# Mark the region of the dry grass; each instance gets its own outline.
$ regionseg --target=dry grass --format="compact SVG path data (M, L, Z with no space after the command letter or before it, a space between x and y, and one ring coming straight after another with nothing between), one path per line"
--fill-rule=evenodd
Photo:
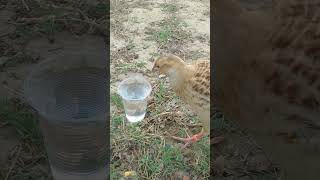
M179 15L181 5L172 2L164 3L157 3L157 1L134 1L112 0L112 6L111 29L114 36L126 42L125 46L111 51L111 66L113 73L111 79L111 88L114 89L121 76L130 72L138 72L144 74L151 82L153 89L148 105L148 111L144 121L137 124L129 124L125 119L121 100L112 89L111 93L111 106L112 112L111 127L111 146L112 150L111 179L124 179L123 173L132 170L137 174L131 179L159 179L180 178L184 175L190 176L194 179L208 179L210 150L208 137L189 148L184 150L181 149L182 144L171 140L168 136L172 135L185 136L199 131L197 118L179 98L170 90L166 79L160 79L147 68L151 60L162 53L174 53L188 59L196 59L204 55L196 49L186 49L185 45L198 39L202 43L208 43L208 36L192 34L184 21ZM86 5L85 1L78 0L74 1L60 0L47 2L34 0L16 0L8 2L0 0L0 10L10 6L16 13L9 21L15 30L4 35L0 42L1 61L0 62L0 71L6 71L10 68L14 72L14 67L27 63L31 64L37 62L38 59L23 52L24 44L34 37L44 36L50 41L54 41L54 33L66 31L76 34L98 34L106 36L107 17L104 11L107 5L102 1L95 5ZM31 179L52 179L42 141L37 125L37 119L27 106L15 99L0 102L0 130L12 129L18 140L16 145L8 156L7 163L0 165L0 179L26 180ZM214 118L214 136L224 135L227 140L213 147L214 170L215 178L220 180L233 179L245 180L250 179L277 179L277 167L266 159L261 149L251 140L250 136L228 121L218 112ZM128 24L123 23L128 21L128 15L136 8L151 10L158 8L165 14L161 20L148 25L145 31L143 42L151 43L141 47L141 42L132 41L133 37L142 35L127 31ZM154 42L156 47L147 58L142 58L140 53L152 48ZM129 25L140 24L139 19L131 17ZM207 16L209 11L202 12Z
M69 32L76 35L87 34L93 34L107 37L107 12L108 4L103 0L88 4L83 0L78 0L74 1L68 0L47 1L29 0L14 0L12 1L0 1L0 11L5 14L1 17L1 28L0 51L0 71L5 74L9 74L9 77L17 81L21 81L25 78L18 73L18 68L22 69L27 65L35 64L39 59L35 56L26 52L25 45L31 40L35 38L44 37L50 42L55 42L55 34L62 32ZM2 152L6 157L0 161L0 179L9 180L17 180L40 179L47 180L52 179L49 168L48 163L41 136L38 127L38 119L31 110L16 98L10 99L3 98L4 94L0 94L0 130L5 138L7 136L8 140L0 143L15 144L10 153ZM4 85L10 84L10 80L2 79L1 84ZM0 144L3 149L8 144ZM10 18L2 20L2 18L7 16ZM5 32L1 31L6 28Z
M276 164L273 164L271 160L267 158L265 153L248 133L240 128L236 124L229 121L225 119L222 113L215 109L216 112L213 118L213 125L214 130L213 136L224 136L226 140L223 142L212 147L213 149L213 160L212 171L214 175L215 179L222 180L230 178L240 179L269 180L277 180L281 177L280 170Z
M1 99L0 106L0 122L3 123L1 127L3 131L7 128L13 129L16 134L19 140L16 146L12 150L7 158L7 164L1 164L0 169L0 179L18 179L16 180L24 179L37 178L50 179L49 170L47 163L46 155L43 144L38 127L38 123L36 118L30 110L30 108L26 106L17 99Z
M208 176L209 151L208 138L206 138L194 146L187 150L182 150L181 147L182 144L172 141L166 136L175 134L182 136L200 131L200 127L191 127L197 120L192 120L192 116L182 112L178 104L183 104L171 93L167 93L161 82L155 82L153 89L154 93L150 96L153 98L149 101L148 108L148 113L142 122L135 124L131 124L126 121L121 103L121 99L113 94L112 103L117 107L112 116L111 138L112 154L112 177L116 179L121 177L125 171L134 170L140 179L160 179L173 177L174 173L181 171L190 172L193 176L196 175L203 178ZM173 105L168 107L169 102L173 102L173 98L177 103Z
M209 160L210 156L209 139L207 137L187 149L182 149L182 143L174 141L168 137L174 135L184 137L198 132L202 129L198 126L195 126L198 122L197 116L190 111L188 106L181 101L169 88L167 79L158 79L158 75L150 71L147 64L152 64L153 58L162 53L174 53L178 55L182 54L184 44L192 41L191 34L183 20L179 17L177 11L180 7L173 2L163 3L158 3L155 1L150 1L142 6L139 6L139 2L112 1L111 6L111 31L115 39L120 41L123 40L126 42L121 48L111 48L111 54L112 62L111 67L115 70L111 77L112 89L116 89L117 83L130 72L140 73L149 79L152 85L152 91L148 104L146 118L141 122L133 124L128 123L124 115L124 110L120 98L114 90L111 96L112 116L111 129L111 145L112 149L111 170L111 179L118 179L124 178L124 172L129 171L135 171L137 175L133 178L141 179L181 179L183 175L187 175L195 179L209 179ZM147 24L142 33L130 28L138 24L143 15L137 17L130 15L134 12L141 11L154 11L158 7L157 13L162 13L166 15L157 15L161 20ZM156 51L149 51L150 47L140 45L144 43L149 44L156 44ZM151 53L143 60L139 55L143 51ZM141 41L134 38L134 36L142 36Z

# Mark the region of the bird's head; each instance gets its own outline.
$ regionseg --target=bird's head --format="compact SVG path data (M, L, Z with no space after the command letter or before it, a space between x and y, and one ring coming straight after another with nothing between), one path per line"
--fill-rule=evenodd
M162 56L155 60L154 63L152 70L153 72L158 71L160 74L169 75L173 73L178 71L179 69L183 69L185 65L185 63L182 59L177 56L173 55L170 55L166 56Z

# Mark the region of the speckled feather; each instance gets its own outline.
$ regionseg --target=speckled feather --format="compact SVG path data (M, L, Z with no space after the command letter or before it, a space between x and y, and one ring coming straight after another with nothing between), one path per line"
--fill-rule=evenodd
M195 111L199 117L203 125L205 134L209 133L210 125L210 62L207 60L196 60L189 64L186 63L176 56L171 55L169 56L164 56L155 61L155 66L160 66L160 72L163 71L163 73L168 75L171 83L171 86L177 95L183 99L183 101L190 105L193 111ZM167 67L166 64L171 64Z
M291 0L283 1L275 6L274 13L264 15L262 19L257 20L257 14L254 18L248 13L240 10L229 1L217 1L216 6L218 12L215 20L217 45L215 63L216 74L215 78L215 97L219 106L223 108L226 115L252 131L259 144L289 173L288 179L307 179L319 173L314 162L320 160L316 155L319 151L314 148L320 146L320 49L320 20L319 11L320 5L319 1ZM296 157L304 156L298 161ZM237 9L231 13L231 9Z
M186 81L185 82L181 87L181 92L178 94L181 96L190 104L194 104L194 106L202 108L209 109L210 107L210 65L209 61L202 60L198 60L187 66L192 66L186 69L194 69L194 71L189 71L190 75L185 77L189 77L184 80Z

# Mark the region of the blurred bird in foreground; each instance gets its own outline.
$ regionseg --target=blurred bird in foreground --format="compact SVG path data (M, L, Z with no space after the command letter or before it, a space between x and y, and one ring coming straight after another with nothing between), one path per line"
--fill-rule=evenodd
M292 180L307 180L320 179L320 75L320 0L292 0L274 1L270 10L256 10L252 12L245 10L239 1L229 0L216 0L214 6L215 10L214 21L214 43L215 88L214 92L215 102L223 111L227 118L236 121L243 127L249 130L257 142L276 164L280 164L281 170L285 171L285 179Z
M203 129L199 133L192 136L188 138L183 138L172 136L173 139L179 140L185 142L185 147L193 143L199 141L203 137L209 134L210 126L210 62L207 60L198 60L193 62L189 64L185 62L180 58L174 55L170 55L166 56L162 56L155 60L153 68L153 71L158 71L162 74L167 75L169 78L170 84L176 94L181 97L183 101L190 105L192 109L198 116L202 124Z

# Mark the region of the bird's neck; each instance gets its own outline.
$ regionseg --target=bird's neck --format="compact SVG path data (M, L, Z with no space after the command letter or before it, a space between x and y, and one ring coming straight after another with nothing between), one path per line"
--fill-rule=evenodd
M182 77L180 72L176 72L178 71L171 69L173 70L169 70L168 74L169 78L170 85L171 85L173 89L176 89L180 85Z
M168 74L171 87L178 93L178 91L179 91L183 88L183 84L186 77L188 73L187 74L188 69L187 66L184 65L176 69L173 69L169 70Z

